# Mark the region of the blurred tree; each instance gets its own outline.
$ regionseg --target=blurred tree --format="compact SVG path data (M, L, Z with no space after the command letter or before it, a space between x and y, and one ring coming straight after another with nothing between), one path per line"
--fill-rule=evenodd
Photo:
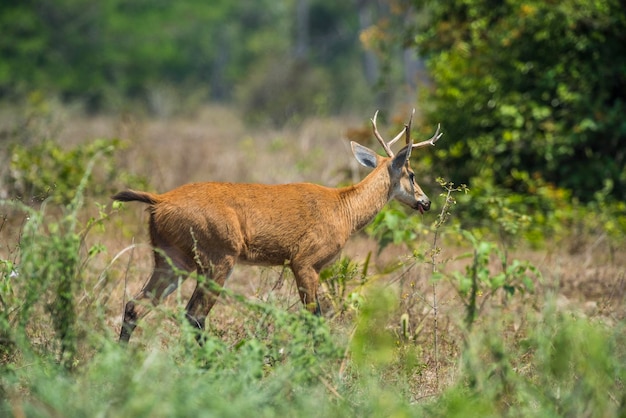
M445 127L447 146L437 150L436 156L455 182L467 182L472 178L481 178L523 193L533 193L536 182L547 182L571 190L573 195L583 200L591 200L596 192L607 189L617 198L626 199L626 45L626 9L620 0L509 0L505 1L461 0L436 1L413 0L423 23L411 28L417 48L427 59L434 87L425 91L421 99L427 107L426 118L430 123L442 122Z
M33 8L33 1L21 0L0 2L0 27L2 31L0 38L0 95L7 96L28 89L25 84L39 81L45 75L38 70L38 66L42 65L40 53L45 49L48 42L48 35Z
M273 54L267 54L256 62L257 71L251 73L237 86L238 99L248 119L254 123L268 122L278 125L312 114L327 115L347 109L353 110L371 102L371 86L365 76L362 58L364 52L359 40L360 25L354 3L328 0L296 0L291 12L293 17L288 21L286 37L289 41L286 48Z
M197 30L202 25L208 38L217 31L212 23L222 20L232 7L226 1L209 5L199 0L190 0L185 2L110 0L95 2L84 0L60 0L53 2L42 0L4 2L0 7L0 23L3 29L3 36L0 42L0 92L2 96L22 95L36 89L57 93L66 99L81 98L94 108L100 108L109 94L131 97L145 94L154 84L162 82L180 83L205 72L216 53L215 46L206 42Z
M133 99L133 103L144 100L157 113L162 95L197 95L199 91L215 100L229 100L244 97L243 104L274 104L273 95L282 106L289 102L289 95L302 86L304 91L294 94L302 102L273 113L284 113L275 120L280 123L299 113L324 111L328 113L362 102L370 95L364 73L359 31L366 29L359 22L357 4L330 0L215 0L211 2L200 0L104 0L97 2L86 0L8 0L0 3L0 57L0 99L21 97L36 89L70 100L81 99L90 109L98 110ZM362 9L366 6L376 13L385 13L381 0L361 0L358 6Z

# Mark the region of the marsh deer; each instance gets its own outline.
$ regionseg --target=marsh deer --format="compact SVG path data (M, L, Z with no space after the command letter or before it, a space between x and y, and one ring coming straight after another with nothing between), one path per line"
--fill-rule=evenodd
M111 197L117 201L138 201L148 204L150 237L154 252L154 271L144 287L126 304L120 336L120 342L127 342L139 319L177 287L178 277L176 271L196 272L218 285L209 287L199 279L186 308L187 318L193 325L203 331L206 317L219 296L219 292L237 262L259 265L288 265L293 272L301 301L308 310L319 315L320 311L317 296L320 270L337 256L350 236L368 224L389 200L395 199L421 213L430 209L431 202L417 183L408 162L413 148L433 145L442 135L438 129L431 139L415 144L410 137L412 114L409 122L395 138L388 142L383 139L376 126L377 111L371 121L373 133L388 156L382 156L364 146L351 141L352 152L359 163L373 170L358 184L341 188L331 188L305 183L273 185L206 182L187 184L162 194L128 190ZM395 156L390 146L405 135L406 145Z

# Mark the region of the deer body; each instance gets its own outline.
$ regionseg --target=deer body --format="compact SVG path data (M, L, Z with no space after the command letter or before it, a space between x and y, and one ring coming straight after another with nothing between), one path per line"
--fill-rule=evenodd
M308 183L273 185L210 182L188 184L162 194L133 191L120 192L112 198L119 201L140 201L149 205L150 218L149 225L151 242L154 248L155 267L151 277L141 291L126 304L120 341L127 342L139 319L147 313L151 304L156 304L176 288L178 281L171 263L184 272L196 271L222 286L237 262L258 265L288 265L293 271L301 300L306 308L318 314L317 291L321 269L336 258L351 235L369 223L388 201L395 198L421 212L430 208L430 202L415 181L408 164L411 147L407 145L396 157L383 157L363 146L352 143L353 152L360 163L374 170L356 185L340 188L330 188ZM205 319L220 293L212 291L199 281L187 306L187 315L192 324L203 330ZM137 303L147 300L152 303Z

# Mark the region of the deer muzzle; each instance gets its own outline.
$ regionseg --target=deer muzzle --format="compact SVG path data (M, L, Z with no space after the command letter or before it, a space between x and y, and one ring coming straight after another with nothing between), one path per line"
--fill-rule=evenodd
M415 209L419 210L420 214L422 214L425 212L430 210L431 203L430 200L427 200L423 201L418 201Z

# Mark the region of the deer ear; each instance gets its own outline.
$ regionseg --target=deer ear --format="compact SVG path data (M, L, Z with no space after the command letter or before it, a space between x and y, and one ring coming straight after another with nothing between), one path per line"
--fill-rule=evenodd
M407 162L409 160L411 148L408 145L398 152L398 154L393 158L392 165L392 169L398 171L402 169L402 168Z
M354 155L358 162L364 166L374 168L378 165L378 155L372 150L353 141L351 141L351 147Z

